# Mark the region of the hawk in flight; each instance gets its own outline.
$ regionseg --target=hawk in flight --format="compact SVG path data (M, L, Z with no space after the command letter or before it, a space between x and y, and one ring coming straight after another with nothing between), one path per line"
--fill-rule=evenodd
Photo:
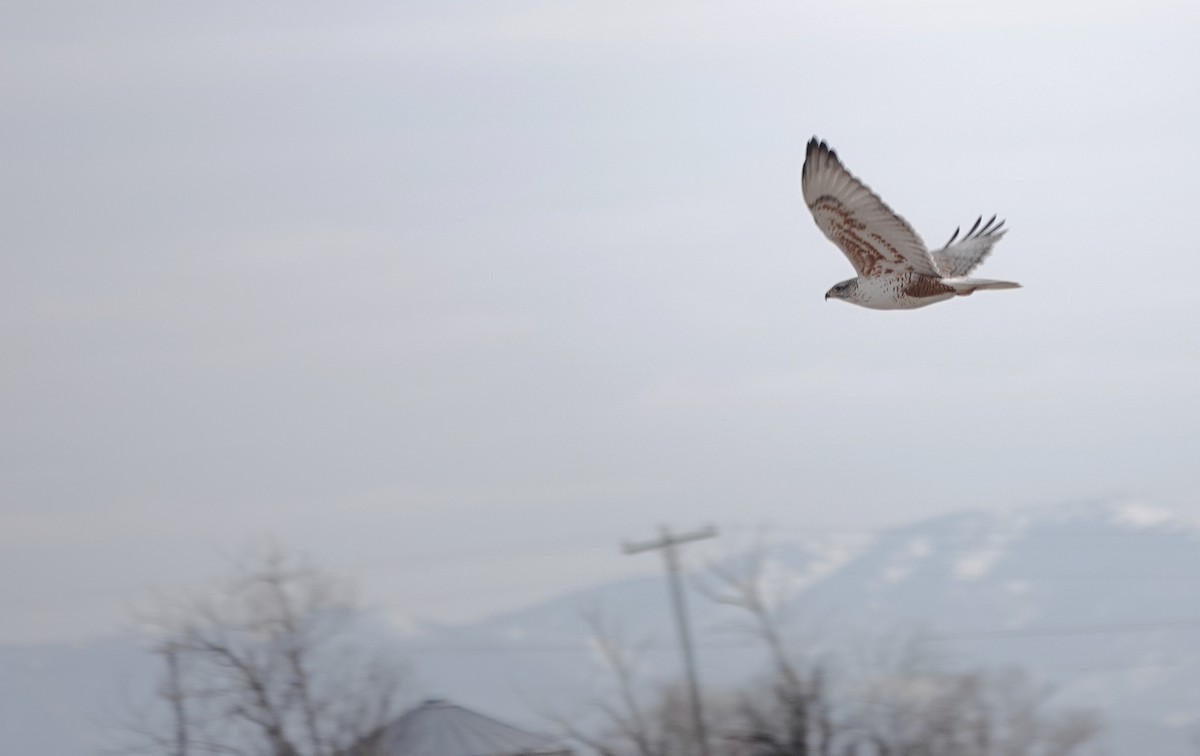
M981 217L961 239L958 228L943 248L930 252L912 227L842 165L835 152L814 137L808 144L802 172L802 195L822 233L842 250L856 270L857 277L836 284L826 294L826 299L835 298L872 309L914 309L984 289L1020 288L1018 283L966 277L983 260L1007 231L994 217L984 224Z

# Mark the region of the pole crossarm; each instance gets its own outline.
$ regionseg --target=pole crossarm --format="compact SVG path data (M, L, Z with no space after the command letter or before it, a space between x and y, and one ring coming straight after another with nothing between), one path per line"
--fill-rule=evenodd
M708 525L703 528L687 533L677 534L670 533L666 526L660 526L660 538L650 541L634 543L626 542L622 547L623 554L630 555L647 551L671 547L694 541L715 537L719 534L716 526Z

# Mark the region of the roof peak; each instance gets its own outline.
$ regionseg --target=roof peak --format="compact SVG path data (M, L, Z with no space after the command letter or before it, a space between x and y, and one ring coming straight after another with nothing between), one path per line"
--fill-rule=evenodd
M512 756L516 754L555 756L566 756L571 752L555 738L526 731L440 698L429 698L391 722L381 734L380 751L391 756L496 756Z

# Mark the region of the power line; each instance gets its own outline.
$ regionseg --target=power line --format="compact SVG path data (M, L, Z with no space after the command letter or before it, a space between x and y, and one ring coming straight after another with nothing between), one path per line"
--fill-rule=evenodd
M1200 618L1187 618L1151 622L1039 627L1016 630L973 631L932 634L918 640L924 642L942 642L1020 638L1060 637L1147 632L1186 629L1200 626ZM407 647L418 653L496 653L500 654L582 652L588 649L586 640L574 643L552 643L520 644L488 643L456 645L416 645ZM693 641L694 647L709 650L736 650L758 648L761 644L754 639L726 640L712 638ZM647 651L667 651L670 647L661 643L642 643L638 648Z
M933 634L926 640L933 641L983 640L992 639L1025 638L1131 633L1196 627L1200 627L1200 619L1188 618L1183 619L1143 622L1052 627L989 631L946 633Z

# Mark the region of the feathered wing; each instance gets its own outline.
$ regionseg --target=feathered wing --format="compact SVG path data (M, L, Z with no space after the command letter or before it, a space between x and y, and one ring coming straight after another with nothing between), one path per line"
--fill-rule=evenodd
M978 219L969 231L960 239L958 228L944 247L931 253L937 266L944 277L959 277L966 276L990 254L994 245L1003 237L1007 230L1003 228L1004 221L997 222L994 215L986 224L982 224L982 216Z
M814 138L808 144L802 174L802 194L821 231L843 251L861 277L871 277L900 272L909 272L939 277L941 273L919 236L904 219L893 211L864 184L845 169L835 152Z

